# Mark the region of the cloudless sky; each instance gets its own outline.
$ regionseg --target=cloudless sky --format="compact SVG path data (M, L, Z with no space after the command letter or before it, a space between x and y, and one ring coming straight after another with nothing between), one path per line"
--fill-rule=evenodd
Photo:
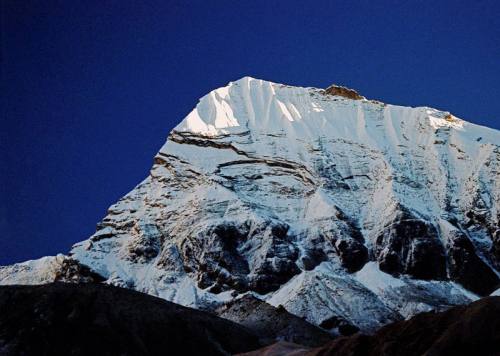
M500 1L271 1L125 1L50 1L1 0L1 102L2 108L0 134L0 265L68 251L73 243L85 239L95 231L95 225L105 214L107 208L147 176L154 155L164 142L168 133L196 104L198 99L209 91L246 75L293 85L324 87L334 83L356 88L363 96L391 103L413 106L426 105L449 111L466 120L499 129L500 73Z

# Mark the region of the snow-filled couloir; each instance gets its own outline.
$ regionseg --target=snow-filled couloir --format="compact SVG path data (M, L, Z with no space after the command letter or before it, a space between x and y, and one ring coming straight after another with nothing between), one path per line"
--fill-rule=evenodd
M87 279L97 276L108 283L135 289L188 306L210 308L246 293L252 293L274 305L282 305L288 310L318 325L331 325L344 320L368 332L386 323L426 310L444 308L490 294L499 287L500 245L499 214L500 190L500 132L461 120L447 112L426 107L410 108L368 100L349 89L335 86L325 89L294 87L246 77L208 93L172 132L156 156L149 177L111 207L92 237L75 245L68 256L4 267L0 271L0 283L15 283L17 275L23 283L45 283L49 274L60 280ZM52 272L57 264L61 266L57 272Z

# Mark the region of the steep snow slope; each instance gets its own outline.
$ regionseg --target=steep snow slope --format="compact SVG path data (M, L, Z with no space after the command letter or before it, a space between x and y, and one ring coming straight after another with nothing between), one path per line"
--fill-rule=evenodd
M61 267L62 263L66 258L64 255L59 255L55 256L51 256L43 257L37 260L32 260L8 266L0 266L0 285L10 285L25 284L29 285L36 284L44 284L53 282L57 274Z
M170 134L166 143L157 154L149 176L132 191L111 207L92 238L74 246L70 254L73 264L86 266L110 283L139 290L188 306L209 308L248 292L318 324L334 320L348 321L368 332L385 323L423 311L464 303L492 292L499 287L500 236L499 227L499 190L500 132L460 120L449 113L426 107L413 108L390 105L368 100L345 88L332 87L326 90L294 87L246 77L204 96L195 108ZM0 284L17 279L16 266L0 269ZM71 279L72 272L64 271L63 277ZM32 283L45 282L35 278Z

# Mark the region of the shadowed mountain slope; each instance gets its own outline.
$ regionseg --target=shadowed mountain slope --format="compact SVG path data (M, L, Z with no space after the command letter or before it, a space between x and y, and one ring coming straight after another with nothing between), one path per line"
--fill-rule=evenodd
M349 337L341 337L318 348L308 349L300 345L281 342L259 350L245 354L247 356L283 356L287 355L300 356L397 356L401 355L410 356L425 355L429 356L454 355L476 355L487 356L500 355L500 297L488 297L466 306L458 306L441 313L429 312L419 314L410 320L393 323L382 328L376 333L370 336L359 333Z
M115 287L98 284L70 284L57 283L40 286L0 286L0 355L227 355L259 348L259 344L256 337L248 330L234 323L207 313L184 307L142 293Z

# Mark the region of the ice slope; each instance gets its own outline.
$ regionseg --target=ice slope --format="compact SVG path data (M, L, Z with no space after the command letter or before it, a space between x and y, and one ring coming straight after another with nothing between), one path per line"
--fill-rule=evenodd
M328 94L328 90L296 87L245 77L204 96L197 105L174 129L156 156L149 176L133 190L111 207L94 235L73 247L69 258L99 274L109 283L129 287L188 306L208 308L246 293L251 293L318 324L333 318L347 321L368 332L383 324L425 310L465 303L499 288L498 270L500 253L499 220L499 132L464 121L446 112L426 107L415 108L391 105L365 99L356 100ZM12 267L0 270L0 283L6 283L24 275Z

